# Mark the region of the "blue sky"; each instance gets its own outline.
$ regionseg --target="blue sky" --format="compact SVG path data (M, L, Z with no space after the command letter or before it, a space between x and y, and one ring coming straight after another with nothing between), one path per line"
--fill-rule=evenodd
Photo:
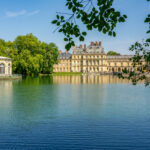
M63 40L63 35L57 32L53 33L55 26L51 25L51 21L56 18L55 17L57 11L62 12L66 12L68 11L65 6L65 0L0 0L0 38L1 38L7 41L9 40L13 40L19 35L24 35L28 33L32 33L36 36L42 41L48 42L52 42L56 43L59 48L64 51L65 42ZM129 54L128 49L130 45L136 41L141 41L142 39L147 37L146 32L148 25L144 23L144 19L150 11L150 1L149 3L145 0L115 0L114 6L115 8L128 16L127 22L118 25L116 29L117 37L113 38L103 34L96 31L89 32L84 42L84 43L88 44L92 41L102 41L102 44L106 52L112 50L119 52L123 54ZM76 45L81 43L76 39ZM80 27L83 28L85 27Z

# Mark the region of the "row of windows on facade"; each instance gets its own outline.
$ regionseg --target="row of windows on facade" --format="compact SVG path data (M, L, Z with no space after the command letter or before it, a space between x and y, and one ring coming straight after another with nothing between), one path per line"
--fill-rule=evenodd
M72 62L73 63L79 63L84 61L79 60L75 60L73 61ZM99 60L86 60L86 62L97 62L95 61L99 62ZM71 62L69 62L62 61L62 62L59 63L61 64L71 64ZM112 63L116 63L114 64L119 63L123 64L123 62L119 62L121 61L117 62L109 62L109 64ZM103 61L102 59L101 61ZM127 63L129 63L128 61Z
M1 63L3 64L0 64L0 74L5 74L5 64ZM8 74L10 74L10 64L8 64Z
M85 64L89 65L94 64L95 65L99 65L99 61L94 60L90 60L85 62L87 63ZM124 63L123 62L119 63L121 62L115 63L117 62L113 63L108 63L109 66L111 66L111 64L114 64L114 66L117 66L117 64L121 64L122 67ZM82 62L80 61L73 61L73 63L75 63L76 65L76 63L80 64ZM131 64L128 62L125 64L129 66ZM61 63L63 64L59 64L62 65L69 65L65 63ZM103 64L103 60L101 60L101 64Z
M97 66L97 65L100 65L99 61L88 61L86 62L86 65L96 65ZM124 66L123 63L119 63L117 64L117 63L108 63L108 66L122 66L123 67ZM59 66L70 66L70 64L65 64L64 62L63 64L59 64ZM74 61L74 63L75 65L72 66L76 66L76 64L80 64L80 61ZM126 66L130 66L130 63L126 63ZM103 61L101 61L101 65L103 65ZM118 65L119 64L119 65Z
M83 56L83 58L85 58L89 59L94 58L98 59L99 58L103 58L103 56L99 56L95 55L97 56ZM81 59L81 56L72 56L72 59Z
M64 69L66 68L55 68L55 71L65 71L63 72L68 71L72 70L70 69L72 68L66 69L68 68Z
M111 67L113 68L108 68L106 69L113 72L116 71L120 72L125 69L125 70L132 71L133 71L133 68L129 67L119 68L121 67L117 68ZM103 71L103 68L95 67L90 67L86 68L86 71ZM61 70L59 71L65 71L69 69L71 70L71 68L55 68L56 72L57 71ZM81 68L77 67L73 67L73 70L81 70Z

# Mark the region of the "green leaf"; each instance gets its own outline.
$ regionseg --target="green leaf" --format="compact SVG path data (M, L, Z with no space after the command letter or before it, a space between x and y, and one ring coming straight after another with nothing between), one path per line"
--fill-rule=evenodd
M150 38L149 37L146 41L146 42L150 42Z
M64 16L61 16L61 20L65 19L64 18Z
M114 31L113 33L113 37L116 37L116 33Z
M80 41L84 41L84 37L82 36L80 36L79 39Z
M150 33L150 30L149 30L145 33Z
M59 19L59 15L56 15L57 19Z
M60 26L60 22L57 22L57 26Z
M52 24L56 24L57 22L57 20L53 20L52 23Z
M68 39L66 38L64 38L64 41L68 41Z
M66 50L69 50L71 47L71 43L69 43L65 45Z
M127 15L123 15L124 18L127 18Z
M88 34L86 32L82 32L82 35L86 36Z
M109 31L108 34L110 36L112 36L112 31Z
M69 3L68 9L71 9L72 7L72 3Z
M73 7L72 10L74 13L76 11L76 7Z
M92 30L92 25L87 25L87 29L90 30Z

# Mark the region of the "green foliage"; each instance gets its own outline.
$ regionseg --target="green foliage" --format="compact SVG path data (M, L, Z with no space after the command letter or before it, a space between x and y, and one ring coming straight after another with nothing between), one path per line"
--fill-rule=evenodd
M119 56L120 54L116 52L112 51L110 51L106 54L108 55L115 56Z
M132 60L133 64L133 71L123 71L123 73L119 74L119 77L124 78L122 79L126 78L133 81L132 82L135 86L137 83L137 82L142 80L144 81L146 86L148 86L150 82L150 77L149 79L150 73L150 38L146 38L148 39L141 41L143 42L137 42L130 46L129 50L135 52L135 54L131 60ZM150 34L150 14L148 14L144 22L148 24L149 26L149 28L147 32L145 33ZM149 2L150 2L150 0L146 0ZM145 62L144 64L141 62Z
M143 41L143 43L136 42L135 44L131 45L130 49L128 50L136 52L135 53L135 55L131 58L133 69L131 70L124 70L123 73L119 74L119 77L124 78L122 79L126 78L130 80L132 80L132 82L135 86L136 85L138 81L144 80L146 86L149 85L149 81L150 82L148 78L150 77L148 77L150 74L150 68L149 70L150 64L150 53L149 49L150 47L150 43L146 41Z
M39 73L48 74L49 74L53 72L53 64L56 63L57 63L58 54L58 50L57 46L53 43L48 44L40 41L36 37L31 34L28 34L24 36L19 36L12 42L5 42L5 41L0 39L0 55L12 58L13 64L13 73L21 74L26 75L38 75Z
M79 26L76 22L76 20L79 20L86 26L87 30L91 30L95 29L100 32L104 34L109 34L107 35L116 37L116 33L114 30L118 23L120 23L125 22L125 21L127 17L126 15L121 15L121 13L120 12L115 10L116 9L112 7L114 0L97 0L97 3L95 7L92 0L66 0L66 4L67 8L71 11L71 14L67 13L57 13L56 18L56 19L52 21L52 24L55 24L57 27L56 31L57 30L62 33L63 33L65 37L64 39L67 43L65 47L68 51L74 44L75 46L73 38L75 37L79 39L79 41L84 41L85 37L88 34L84 31L81 31Z

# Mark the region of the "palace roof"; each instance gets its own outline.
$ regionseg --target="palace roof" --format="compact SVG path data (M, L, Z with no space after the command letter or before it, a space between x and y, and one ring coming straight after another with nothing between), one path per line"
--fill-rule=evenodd
M129 59L133 57L133 55L125 55L113 56L107 55L107 57L105 58L110 59Z
M71 59L71 56L73 56L69 53L65 53L67 52L63 53L59 54L58 60L59 59Z
M0 56L0 60L11 60L11 58Z

